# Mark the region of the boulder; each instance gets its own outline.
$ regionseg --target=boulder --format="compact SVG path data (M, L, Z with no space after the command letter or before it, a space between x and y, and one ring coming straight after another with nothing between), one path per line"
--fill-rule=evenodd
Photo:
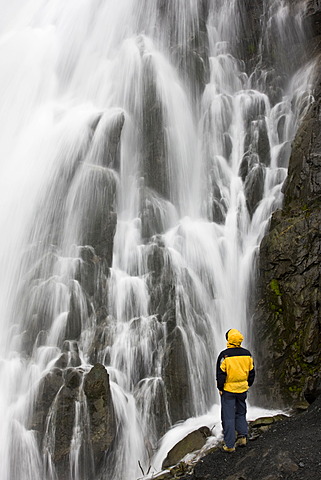
M168 453L162 464L162 469L165 469L173 465L175 465L186 455L200 449L204 446L206 442L208 437L211 436L211 431L208 427L204 426L190 433L175 445Z
M283 420L289 417L283 414L278 415L266 417L260 417L250 423L250 425L251 429L252 429L264 426L269 426L275 423Z

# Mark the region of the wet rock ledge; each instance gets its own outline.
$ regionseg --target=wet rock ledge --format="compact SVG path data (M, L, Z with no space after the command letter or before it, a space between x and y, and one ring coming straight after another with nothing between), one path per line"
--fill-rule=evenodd
M289 417L282 415L260 418L250 424L250 439L246 448L237 448L235 453L229 454L222 451L219 445L209 449L204 446L190 462L182 461L158 474L147 478L150 480L171 480L179 478L181 480L298 480L310 480L319 478L321 469L320 449L321 431L319 427L321 420L321 396L316 401L306 409L299 410Z

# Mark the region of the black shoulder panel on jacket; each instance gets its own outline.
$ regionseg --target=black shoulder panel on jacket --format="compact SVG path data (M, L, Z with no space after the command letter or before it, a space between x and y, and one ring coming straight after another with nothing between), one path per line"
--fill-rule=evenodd
M245 349L242 347L235 347L233 348L228 348L221 352L220 357L219 355L220 358L225 357L244 356L248 356L252 357L251 352L250 354L249 350Z

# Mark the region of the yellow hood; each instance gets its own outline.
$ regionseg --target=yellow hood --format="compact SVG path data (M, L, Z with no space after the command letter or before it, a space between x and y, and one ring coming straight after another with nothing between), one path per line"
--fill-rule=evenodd
M227 347L230 348L235 347L239 347L241 344L244 338L242 334L236 329L231 329L228 331L227 340Z

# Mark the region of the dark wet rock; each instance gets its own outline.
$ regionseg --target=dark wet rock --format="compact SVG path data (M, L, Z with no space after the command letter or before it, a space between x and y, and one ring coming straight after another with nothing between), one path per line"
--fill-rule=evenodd
M158 386L157 391L155 395L155 400L151 406L152 408L151 414L150 418L155 422L155 431L157 432L158 440L169 430L170 426L170 419L168 413L165 392L164 384L163 381L161 385L159 382ZM158 444L155 444L156 448Z
M55 363L54 365L56 368L63 369L67 368L69 365L69 358L68 353L64 352L66 353L62 353L59 358Z
M246 65L247 71L251 71L257 63L257 56L259 51L262 23L261 25L263 10L263 5L261 1L256 1L246 0L237 5L240 16L240 21L235 33L234 39L235 45L235 51L237 58L243 59Z
M257 134L259 130L260 124L259 119L262 124L262 128L264 128L264 124L263 121L266 114L266 105L264 96L258 95L256 91L252 90L246 93L247 95L242 103L242 107L244 111L243 117L245 122L246 132L245 145L244 150L249 152L249 145L257 143ZM257 153L252 148L251 153Z
M82 383L82 370L71 368L65 370L63 375L64 383L50 407L47 413L46 426L46 434L43 439L43 449L50 452L59 480L67 480L69 477L69 457L74 430L74 426L76 410L76 402L80 400L80 387Z
M279 118L277 126L277 131L278 135L279 143L282 143L284 140L284 132L286 117L287 116L283 115Z
M220 224L224 223L227 211L227 207L225 199L220 187L218 184L217 179L218 172L216 168L209 171L208 183L210 194L208 202L209 204L209 218L210 220Z
M109 309L106 308L109 291L109 285L108 280L110 273L109 267L107 261L104 259L100 259L96 266L95 287L94 295L92 299L94 307L96 319L97 324L105 320L109 315ZM89 313L90 313L89 307L88 309Z
M50 423L50 425L54 433L54 445L53 458L54 462L57 466L58 470L63 470L70 452L70 446L73 433L75 414L75 401L78 399L80 379L78 375L74 372L70 372L66 381L71 383L63 386L58 395L54 405L55 413L53 421L54 424ZM60 462L62 462L63 466L59 466ZM47 441L48 436L46 438Z
M84 391L87 398L87 402L90 419L90 438L96 466L100 463L105 453L111 445L116 435L116 423L109 382L109 376L106 369L103 365L97 363L86 375L84 381Z
M280 149L277 156L276 162L278 166L279 167L284 168L288 168L289 161L291 154L291 146L290 142L285 142Z
M48 373L41 382L35 406L31 427L39 433L39 437L44 449L50 451L59 480L70 479L70 458L76 411L76 402L81 408L81 417L79 421L79 426L82 430L81 455L83 459L79 465L85 476L93 472L93 461L98 465L111 444L116 434L116 425L107 371L103 365L97 364L86 374L83 382L84 369L67 367L64 371L57 368ZM71 341L69 345L65 344L65 355L67 355L67 350L72 353L77 352L77 347ZM86 396L86 405L81 388L84 383L83 390ZM86 421L86 413L88 407L88 418Z
M154 190L163 197L169 199L170 197L167 166L167 149L164 128L163 108L160 97L157 90L154 67L151 56L146 55L144 58L143 67L144 94L142 135L143 149L143 161L144 181L146 186Z
M55 470L59 480L69 480L71 473L71 454L73 446L73 441L75 433L75 419L77 415L77 410L82 407L78 425L81 431L81 436L76 439L82 443L78 446L81 459L78 466L79 470L79 477L84 478L92 476L94 469L90 448L90 443L87 434L88 427L86 426L84 405L81 392L83 373L81 369L68 368L64 373L64 385L59 392L48 413L47 428L47 433L43 440L43 447L45 452L48 450L51 454Z
M272 399L276 402L282 402L286 405L306 399L312 402L321 392L321 342L321 324L320 320L321 290L320 252L321 238L321 135L320 120L321 98L321 74L319 71L315 86L315 101L310 107L298 130L294 143L289 165L288 177L284 187L284 210L273 213L270 230L261 243L260 252L259 300L255 316L255 336L257 348L257 360L260 370L256 387L258 396L267 405Z
M321 176L320 167L321 145L320 122L321 98L321 71L319 71L314 94L315 94L316 101L311 105L296 135L293 145L293 149L290 162L288 176L284 190L285 198L285 207L291 207L291 203L298 202L302 205L307 205L312 202L319 200L321 188Z
M168 337L163 368L164 372L163 375L166 388L169 411L172 423L175 423L180 420L184 420L193 415L191 396L191 391L189 381L190 376L189 374L188 359L181 330L177 326Z
M285 0L285 6L289 8L283 11L282 23L278 21L276 14L269 18L268 13L268 9L265 9L262 18L264 37L262 48L263 57L266 64L270 67L277 73L281 72L291 74L305 61L308 56L309 52L308 46L305 42L307 28L304 28L304 23L302 20L304 9L301 1L295 0Z
M79 352L78 345L76 341L65 341L63 345L62 352L61 356L59 358L55 363L55 367L62 369L64 369L68 367L77 367L81 365L81 361L79 356Z
M256 337L259 341L258 361L262 369L262 384L259 380L257 387L261 393L280 401L281 396L286 403L303 398L317 387L320 374L320 324L318 316L320 301L320 225L321 219L320 210L305 213L303 209L297 216L280 218L281 222L277 225L262 242L260 261L261 282L265 285L264 295L259 305L260 321L257 325Z
M88 355L92 364L97 363L98 359L98 354L104 352L103 363L107 365L110 364L110 348L112 344L113 340L113 332L114 334L113 326L115 321L111 316L106 316L96 327L94 336L91 344L88 350Z
M132 346L135 345L132 355L131 380L134 385L146 378L150 378L157 374L158 369L159 353L163 351L165 336L164 326L160 323L158 317L155 315L147 317L137 317L130 320L129 327ZM149 343L150 355L146 358L145 343L146 339ZM148 332L148 336L146 336L146 332Z
M230 157L232 152L233 146L232 140L230 134L229 134L225 132L223 134L223 154L226 159L229 160Z
M104 322L109 314L107 307L106 309L108 293L108 279L110 272L108 261L103 257L97 256L93 247L81 247L79 254L81 260L76 275L76 279L79 283L81 287L81 291L78 290L78 296L76 296L75 309L71 301L70 310L67 321L68 328L81 325L81 321L85 321L93 315L96 315L96 321L98 325ZM78 337L70 336L66 338L74 339ZM76 335L77 328L73 330Z
M112 112L114 113L105 115L102 113L95 118L90 125L92 134L89 155L90 159L97 165L110 168L117 170L119 169L121 144L121 135L125 120L125 115L123 111L119 109Z
M173 476L171 472L167 470L162 472L161 472L153 476L153 480L169 480L173 479Z
M54 368L41 380L39 385L38 392L32 419L31 424L31 428L39 432L41 438L44 434L45 424L46 418L50 407L63 384L63 377L62 372L59 368Z
M142 237L145 239L150 239L153 235L162 233L164 231L161 220L160 212L158 207L155 208L152 204L145 200L142 204L142 209L140 215L142 223Z
M199 32L197 38L193 37L186 51L186 46L181 47L177 46L174 51L174 56L179 67L184 75L186 75L188 80L190 90L192 91L195 98L199 98L204 89L206 84L209 80L209 70L208 51L207 53L208 45L207 32ZM206 46L200 54L195 47L200 41L203 46L206 41Z
M260 160L264 165L269 166L271 161L270 152L270 145L267 128L266 121L264 117L258 120L258 124L257 127L258 131L257 148L257 153L259 156Z
M77 390L80 386L82 382L82 376L83 372L82 370L78 370L70 367L65 370L64 375L64 379L65 387L70 389L73 390Z
M147 261L148 272L150 272L148 280L150 295L150 308L153 313L163 316L163 321L167 321L169 332L173 329L176 324L175 283L175 278L169 255L165 247L161 246L156 243L150 246Z
M140 209L141 229L143 240L144 238L146 242L154 236L165 232L167 226L164 222L161 212L162 204L166 207L162 198L155 194L155 192L145 186L145 182L144 179L141 179L140 192Z
M123 127L125 121L125 117L124 112L121 111L111 118L107 124L105 136L104 149L101 153L101 157L98 162L109 168L113 168L119 171L120 163L120 143L121 135Z
M182 461L183 462L180 462L169 469L172 476L172 477L177 478L181 477L183 475L188 474L191 470L190 466L186 463Z
M257 164L250 172L247 176L245 183L245 193L247 205L250 215L252 216L257 206L263 197L264 189L265 169L263 165Z
M80 337L82 329L82 316L85 312L82 312L82 306L76 293L73 288L70 295L70 303L69 312L67 317L66 334L66 339L77 339ZM89 314L86 311L87 316Z
M182 76L189 88L194 99L199 99L209 79L208 38L207 26L206 26L209 10L209 4L208 0L200 0L197 6L198 10L198 14L195 19L196 21L191 24L187 21L185 23L185 41L183 44L177 26L183 19L178 17L178 11L175 4L161 0L159 0L158 4L160 23L160 29L166 34L164 39L168 44L174 62L179 68Z
M244 155L242 161L240 165L239 171L239 175L242 179L243 183L244 182L246 178L249 171L249 164L250 160L249 155Z
M270 144L268 136L266 121L259 113L256 119L254 115L255 109L259 107L260 102L254 102L252 106L254 119L249 125L245 141L245 149L250 155L253 154L257 155L261 163L265 165L265 166L269 166L271 161L270 150Z
M212 202L212 218L211 216L212 221L213 221L219 224L223 224L224 223L226 211L224 207L224 204L222 204L222 201L220 201L215 198L214 198Z
M270 150L270 146L265 120L260 119L252 121L248 129L247 134L245 140L245 150L244 162L246 158L249 164L253 164L259 162L266 166L270 166L271 159ZM241 163L241 171L244 176L245 169L244 171L245 164Z
M310 35L313 39L321 35L321 11L320 0L306 0L306 10L304 13L304 17L306 28L310 30Z
M211 436L211 432L209 428L204 426L192 432L185 437L172 448L168 453L162 464L162 469L165 469L171 466L176 464L186 455L200 449L204 446L206 442L208 437Z
M253 421L249 422L250 424L250 428L253 429L258 428L264 426L270 426L275 423L284 420L288 418L285 414L280 414L278 415L266 417L260 417Z
M166 393L163 380L153 377L143 379L136 385L134 395L137 403L137 407L143 417L148 418L148 444L146 437L145 444L150 456L158 449L160 439L169 429L171 425L170 419L168 413L166 401ZM150 399L150 392L152 392L153 400L151 403Z
M168 335L170 335L176 327L177 323L176 311L175 300L176 296L175 295L175 291L173 288L170 292L171 304L169 308L165 313L163 317L163 321L166 322L167 331Z
M81 225L80 242L83 245L89 245L93 247L97 255L105 258L110 266L112 261L113 242L117 221L117 216L114 210L115 205L116 187L116 176L111 170L94 165L85 165L83 170L82 177L75 200L74 210L74 214L79 216L79 221ZM85 197L87 202L82 201Z
M239 170L239 175L242 179L243 182L245 182L248 175L251 170L259 165L260 162L259 157L256 153L250 152L249 151L244 154Z
M85 290L90 297L94 296L95 290L96 281L97 273L97 266L99 259L96 255L94 249L91 247L81 247L79 254L81 260L78 271L78 276L76 277L84 290Z

